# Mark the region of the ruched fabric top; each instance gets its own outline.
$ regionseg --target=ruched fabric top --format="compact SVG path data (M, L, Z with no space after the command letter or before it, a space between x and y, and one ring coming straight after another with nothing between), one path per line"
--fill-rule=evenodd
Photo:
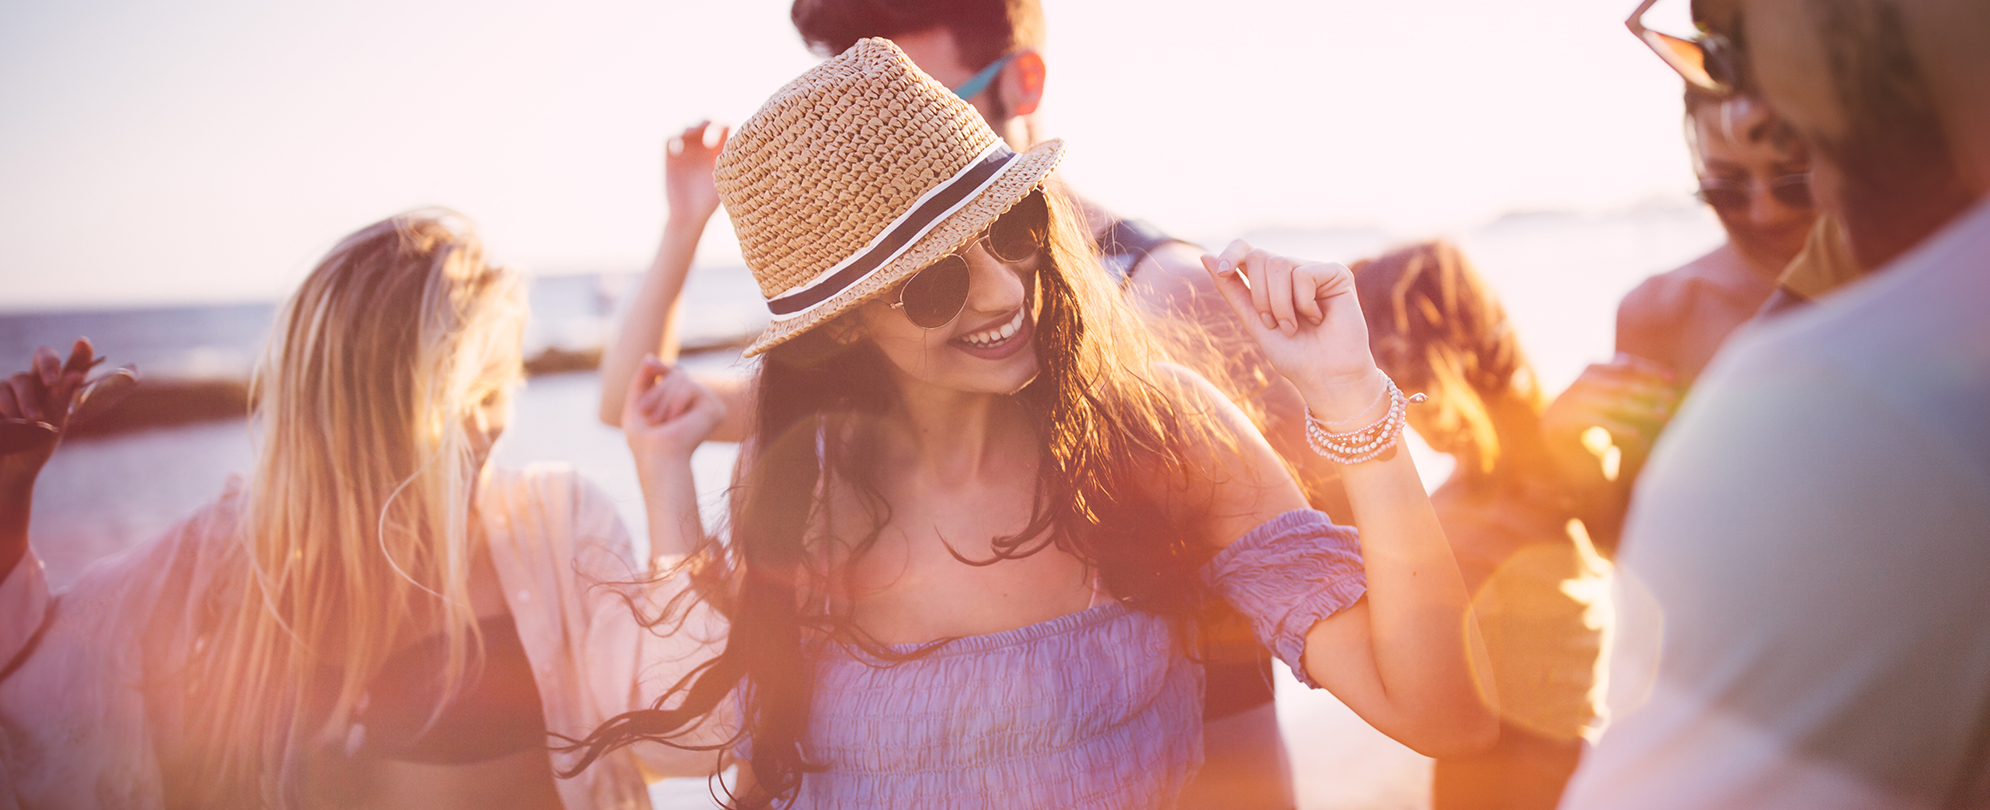
M1014 630L953 640L922 656L894 664L873 659L855 648L823 641L815 649L815 691L803 755L827 769L804 775L794 806L804 808L913 807L977 808L996 807L1145 808L1170 806L1202 761L1202 668L1185 655L1167 619L1114 602ZM1217 555L1202 571L1205 583L1250 619L1261 638L1309 685L1298 658L1311 624L1353 604L1366 590L1356 534L1311 510L1288 512L1256 528ZM911 653L917 644L891 648Z

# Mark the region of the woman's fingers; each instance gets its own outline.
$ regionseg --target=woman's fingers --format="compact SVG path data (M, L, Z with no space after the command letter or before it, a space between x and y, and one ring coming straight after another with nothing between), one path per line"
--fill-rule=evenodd
M6 381L0 381L0 419L20 419L31 418L26 416L25 410L20 404L13 392L14 388L11 378Z
M1248 307L1237 310L1238 317L1256 323L1268 330L1277 329L1277 324L1270 314L1268 291L1263 283L1262 268L1264 252L1254 249L1243 239L1232 241L1216 259L1216 267L1211 271L1219 274L1234 269L1242 287L1247 293Z
M32 367L43 385L53 389L60 384L63 368L62 358L50 346L39 346L32 357Z
M664 365L652 355L644 358L637 366L625 391L623 411L625 418L630 415L647 415L645 399L659 377L668 371L668 367Z
M1243 272L1251 290L1252 307L1257 316L1258 321L1268 330L1278 330L1277 320L1271 309L1271 291L1267 277L1267 267L1266 260L1269 255L1265 251L1254 249L1246 254L1239 266Z
M1281 332L1289 337L1296 335L1298 326L1297 315L1294 300L1296 291L1293 276L1296 263L1287 257L1265 254L1261 259L1270 314ZM1305 295L1310 298L1313 292L1307 289Z
M28 372L21 372L9 376L6 381L18 418L46 421L41 406L39 393L36 383L35 375Z
M1327 288L1332 279L1323 274L1323 265L1307 265L1295 269L1292 276L1293 297L1296 309L1309 325L1317 326L1324 322L1325 311L1320 302L1331 293ZM1332 268L1324 268L1328 273Z
M1248 330L1254 327L1262 328L1263 324L1252 302L1251 291L1244 279L1241 270L1219 258L1205 255L1202 259L1206 270L1210 273L1214 284L1227 305Z
M1204 255L1201 260L1227 303L1240 319L1289 337L1296 335L1303 319L1305 325L1317 326L1325 321L1327 308L1324 302L1343 292L1352 292L1352 279L1343 266L1329 263L1308 264L1253 248L1239 239L1217 256Z

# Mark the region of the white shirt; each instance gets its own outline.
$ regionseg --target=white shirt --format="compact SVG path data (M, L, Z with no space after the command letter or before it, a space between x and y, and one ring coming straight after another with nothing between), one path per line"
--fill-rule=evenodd
M1990 805L1990 445L1990 202L1980 202L1887 269L1811 309L1752 329L1733 340L1690 397L1641 477L1618 569L1657 600L1624 604L1624 624L1664 628L1656 671L1635 668L1635 654L1619 656L1609 675L1616 684L1651 682L1649 700L1611 726L1569 786L1563 808L1904 808Z

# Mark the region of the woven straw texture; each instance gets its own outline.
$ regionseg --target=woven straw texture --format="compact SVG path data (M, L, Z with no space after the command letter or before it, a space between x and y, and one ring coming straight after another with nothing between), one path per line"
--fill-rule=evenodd
M866 246L928 191L959 172L998 139L972 107L918 69L893 43L876 38L862 40L844 53L823 62L780 89L732 135L717 164L714 178L746 261L767 299L799 287ZM745 351L753 356L864 302L964 243L1043 182L1063 153L1062 143L1052 140L1015 157L987 188L876 272L803 315L775 323Z

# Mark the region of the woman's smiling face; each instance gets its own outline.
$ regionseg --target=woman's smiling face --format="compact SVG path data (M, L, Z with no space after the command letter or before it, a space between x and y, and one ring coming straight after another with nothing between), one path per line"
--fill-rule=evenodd
M896 290L857 309L853 315L860 334L874 342L892 364L902 382L914 381L945 389L970 393L1013 394L1032 380L1039 370L1034 341L1037 300L1034 277L1045 260L1043 250L1019 262L1004 262L989 251L984 243L976 242L959 252L970 268L967 298L960 312L946 325L928 330L914 324L892 303L900 300Z

